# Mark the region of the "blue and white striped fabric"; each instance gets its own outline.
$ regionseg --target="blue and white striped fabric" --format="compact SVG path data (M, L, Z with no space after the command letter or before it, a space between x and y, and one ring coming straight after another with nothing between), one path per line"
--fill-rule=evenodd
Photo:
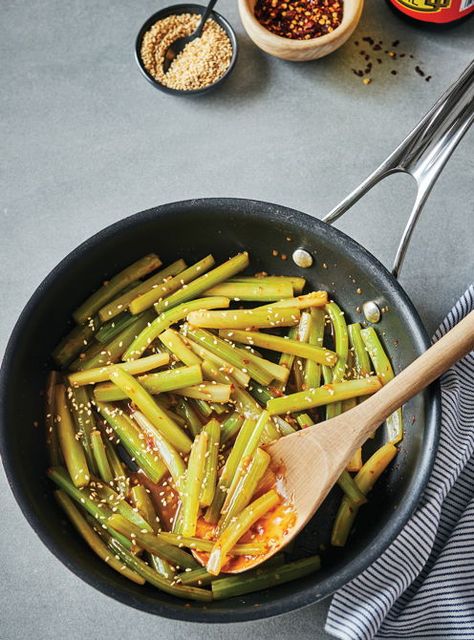
M446 372L441 381L442 407L442 426L439 447L432 475L419 508L387 551L364 572L334 595L327 618L326 632L342 640L440 638L444 640L474 639L474 352ZM471 286L455 306L435 334L434 340L438 339L474 308L474 287Z

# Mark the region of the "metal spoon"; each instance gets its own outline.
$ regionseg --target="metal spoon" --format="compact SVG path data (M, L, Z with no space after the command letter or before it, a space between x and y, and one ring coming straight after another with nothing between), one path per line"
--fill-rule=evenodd
M210 0L202 15L199 25L193 33L187 36L177 39L169 46L164 55L163 68L165 73L167 72L172 62L183 50L186 46L188 44L194 40L201 37L205 24L211 13L217 1L218 0Z

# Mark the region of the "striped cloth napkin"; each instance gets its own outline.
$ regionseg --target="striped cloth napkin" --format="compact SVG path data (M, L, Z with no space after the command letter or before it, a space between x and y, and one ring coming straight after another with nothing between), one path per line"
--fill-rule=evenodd
M442 376L441 380L442 424L439 446L432 474L419 507L402 531L384 554L359 576L336 593L332 599L326 623L326 632L342 640L383 639L396 640L421 638L428 639L441 638L445 640L474 639L474 351ZM471 286L442 323L434 337L435 342L474 308L474 287Z

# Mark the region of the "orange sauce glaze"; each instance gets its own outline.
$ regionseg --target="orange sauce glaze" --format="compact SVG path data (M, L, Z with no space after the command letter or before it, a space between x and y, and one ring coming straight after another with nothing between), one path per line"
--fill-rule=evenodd
M253 497L254 500L274 487L282 498L282 502L257 521L239 540L238 544L251 543L260 544L265 548L265 553L270 552L273 547L280 547L284 538L293 526L296 520L296 514L290 500L285 495L283 481L283 470L274 467L264 475ZM149 490L152 501L163 525L166 530L171 530L173 522L179 503L178 495L168 478L157 484L148 479L143 473L139 472L132 475L134 481L142 484ZM229 556L221 572L228 573L240 573L253 566L256 556ZM217 536L217 530L215 526L206 522L202 516L197 521L196 537L214 541ZM205 566L209 557L208 553L193 551L193 555Z
M296 519L295 511L288 502L283 501L257 521L239 540L238 544L251 543L263 544L266 553L270 552L273 546L280 547L283 539L294 524ZM222 569L222 573L239 573L253 567L257 556L250 555L248 556L229 556ZM215 540L216 536L214 527L205 522L203 518L199 518L196 536L208 539ZM193 551L193 555L205 566L209 557L207 553Z

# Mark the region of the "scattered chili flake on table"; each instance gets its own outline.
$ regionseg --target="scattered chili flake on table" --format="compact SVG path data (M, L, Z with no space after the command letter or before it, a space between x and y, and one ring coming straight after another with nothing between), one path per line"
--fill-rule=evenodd
M254 11L256 18L266 29L275 34L282 37L299 40L307 40L322 36L332 32L341 24L343 12L343 0L257 0Z
M359 68L352 68L352 72L358 77L361 78L364 85L370 84L373 80L372 73L374 69L374 64L376 61L378 66L388 62L391 66L400 65L398 69L390 68L390 75L395 76L403 73L407 73L408 59L413 60L415 55L392 50L400 46L400 40L396 40L391 43L391 49L384 49L382 40L375 41L373 37L369 36L365 36L358 40L354 40L354 46L357 47L360 58L360 64ZM429 83L432 77L431 75L426 75L425 71L417 64L414 68L415 73ZM404 65L400 59L407 58ZM359 48L362 43L366 43L364 48ZM381 73L377 71L377 76ZM376 56L373 52L377 52Z

